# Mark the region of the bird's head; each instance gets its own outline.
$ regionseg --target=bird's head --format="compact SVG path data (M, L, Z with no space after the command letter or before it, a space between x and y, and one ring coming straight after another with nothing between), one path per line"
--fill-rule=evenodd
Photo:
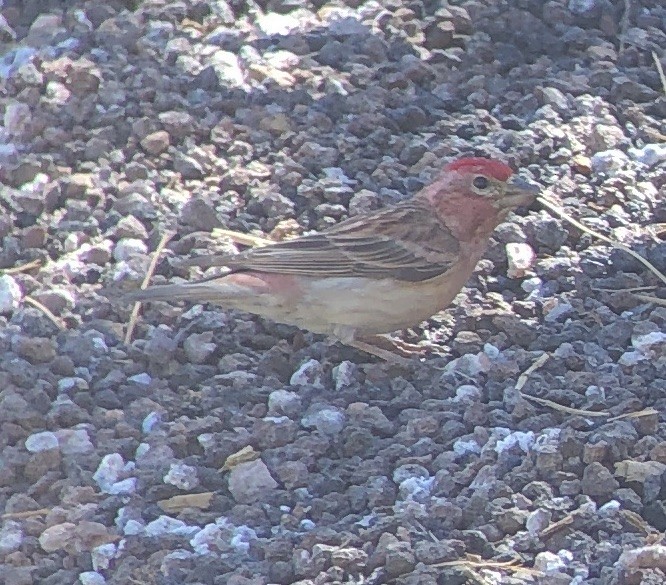
M475 239L479 236L489 236L493 229L502 222L511 211L520 206L532 203L539 191L537 187L515 176L512 169L504 163L493 159L477 157L466 157L455 160L444 167L443 171L436 180L422 191L422 195L433 207L443 221L462 239Z

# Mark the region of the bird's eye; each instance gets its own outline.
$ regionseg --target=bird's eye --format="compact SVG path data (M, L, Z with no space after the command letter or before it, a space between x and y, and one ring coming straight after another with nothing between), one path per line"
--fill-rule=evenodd
M484 190L488 187L490 183L488 179L484 176L476 176L473 180L472 184L476 188L480 190Z

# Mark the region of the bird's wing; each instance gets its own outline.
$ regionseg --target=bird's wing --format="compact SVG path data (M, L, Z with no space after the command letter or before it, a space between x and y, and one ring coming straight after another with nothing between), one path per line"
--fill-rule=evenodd
M232 272L257 271L315 277L361 277L377 279L391 278L397 280L415 282L424 281L443 274L456 262L459 254L459 243L450 231L435 215L432 210L417 202L409 201L378 211L352 217L322 232L258 248L253 248L234 256L203 257L189 263L208 266L227 266Z

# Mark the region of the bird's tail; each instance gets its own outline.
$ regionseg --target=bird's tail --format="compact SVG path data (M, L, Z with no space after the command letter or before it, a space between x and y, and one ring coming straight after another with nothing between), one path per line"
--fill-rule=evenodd
M193 283L183 283L152 286L142 290L139 290L128 293L123 297L127 302L148 301L172 301L189 300L197 302L207 302L220 301L223 294L221 287L213 282L195 282Z

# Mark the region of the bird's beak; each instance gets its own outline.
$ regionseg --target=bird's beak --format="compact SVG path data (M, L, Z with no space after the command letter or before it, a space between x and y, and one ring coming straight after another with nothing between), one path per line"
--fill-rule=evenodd
M520 177L515 177L508 181L504 194L499 202L502 207L514 208L519 206L531 204L539 193L541 189L537 184L531 183Z

